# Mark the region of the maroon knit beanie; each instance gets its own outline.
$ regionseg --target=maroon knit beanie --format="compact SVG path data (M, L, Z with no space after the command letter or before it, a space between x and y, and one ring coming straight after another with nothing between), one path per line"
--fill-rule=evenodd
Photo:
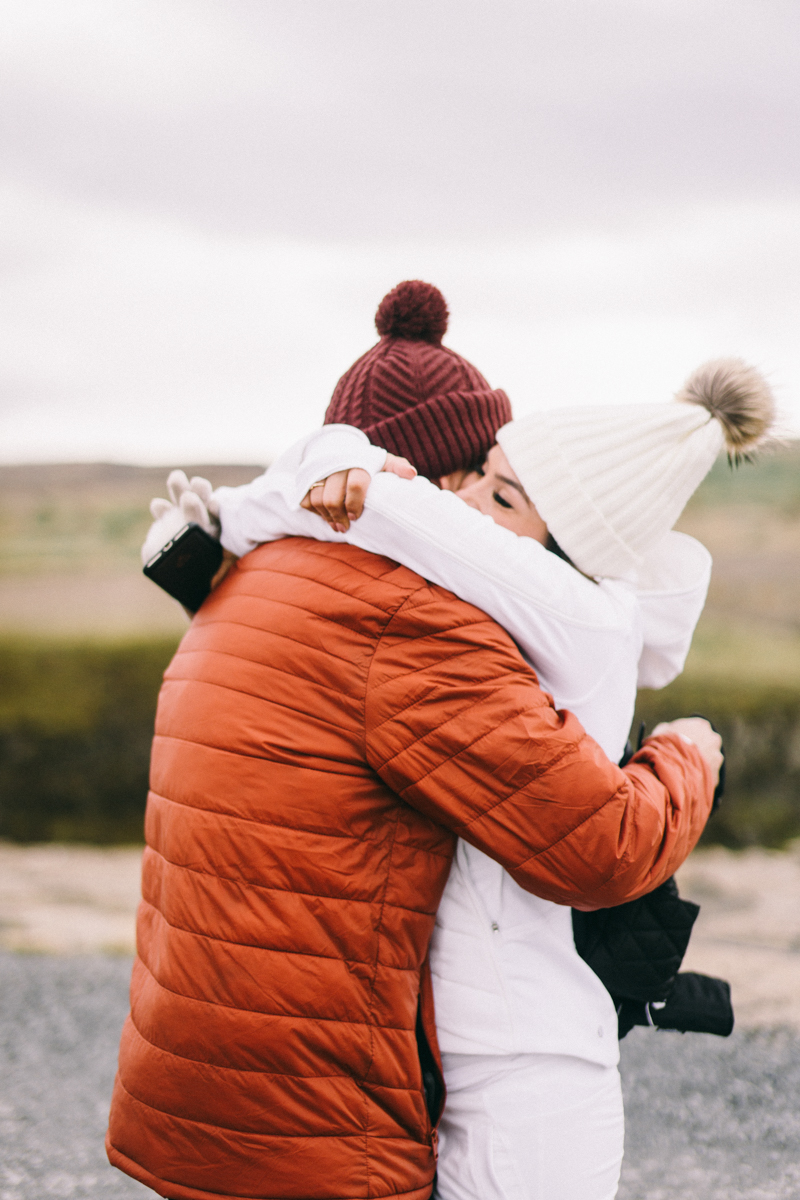
M419 281L402 282L383 298L374 320L381 339L340 378L325 416L325 423L344 423L360 428L378 446L408 459L422 475L432 479L479 464L496 440L497 430L512 419L510 402L504 391L491 389L487 381L467 360L441 345L449 317L445 299L435 286Z

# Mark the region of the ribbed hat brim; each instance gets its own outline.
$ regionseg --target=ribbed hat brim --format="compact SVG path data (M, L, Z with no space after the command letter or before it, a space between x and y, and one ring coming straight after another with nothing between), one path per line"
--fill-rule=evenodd
M506 393L499 388L485 391L456 391L434 396L424 402L363 429L371 442L393 453L407 458L423 476L433 479L481 463L496 440L497 431L511 419L511 405Z

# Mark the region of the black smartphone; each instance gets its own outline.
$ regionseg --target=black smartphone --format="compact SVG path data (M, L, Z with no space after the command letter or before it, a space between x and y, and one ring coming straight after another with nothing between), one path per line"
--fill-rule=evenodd
M198 610L211 590L211 581L221 565L223 554L221 543L210 535L198 524L190 523L185 526L151 558L143 568L145 575L156 583L193 613Z

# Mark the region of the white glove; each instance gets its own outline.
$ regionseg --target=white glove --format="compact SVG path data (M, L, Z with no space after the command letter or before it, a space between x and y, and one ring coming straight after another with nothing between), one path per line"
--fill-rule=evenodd
M151 501L150 510L154 520L141 550L142 561L144 565L188 523L196 523L212 536L219 539L220 525L217 518L218 508L210 482L202 477L193 477L190 481L182 470L174 470L168 475L167 486L170 500L158 498Z

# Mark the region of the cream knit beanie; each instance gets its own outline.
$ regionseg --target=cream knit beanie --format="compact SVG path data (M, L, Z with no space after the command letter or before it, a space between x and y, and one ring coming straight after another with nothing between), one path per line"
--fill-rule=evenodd
M497 440L553 537L576 566L588 575L634 580L645 557L669 531L724 446L736 463L767 437L776 416L771 389L758 371L736 358L709 362L698 369L672 403L549 410L509 423L498 432Z

